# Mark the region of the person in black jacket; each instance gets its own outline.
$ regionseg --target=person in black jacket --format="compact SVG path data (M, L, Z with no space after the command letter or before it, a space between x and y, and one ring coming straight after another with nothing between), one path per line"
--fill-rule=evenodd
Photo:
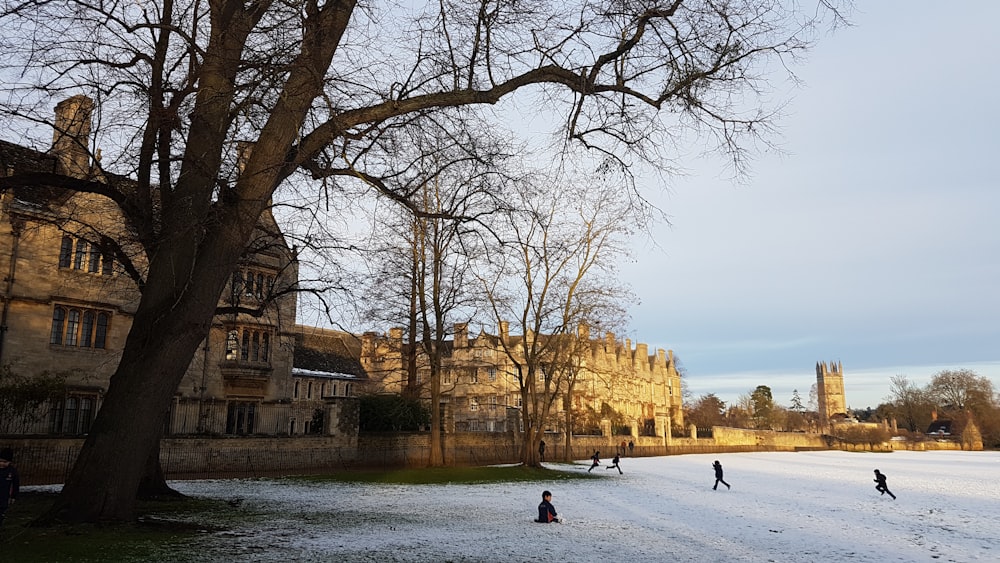
M592 464L590 468L589 467L588 472L592 471L593 468L600 466L601 462L600 459L600 455L599 451L595 450L595 452L591 459L592 459Z
M713 466L715 473L716 480L712 490L716 490L718 485L720 482L726 486L729 490L731 487L727 482L723 480L723 469L720 462L718 460L714 460Z
M893 500L897 499L895 496L887 487L886 480L886 476L877 469L874 470L875 477L874 481L876 484L875 489L879 491L883 495L888 493Z
M7 508L12 504L17 497L19 492L19 476L16 468L12 465L13 459L13 452L11 448L3 448L0 452L0 525L2 525Z
M607 466L607 469L616 468L617 468L620 474L622 474L623 473L619 465L620 459L620 455L616 454L613 459L611 465Z
M542 523L561 522L561 518L557 515L556 511L551 503L552 493L546 490L542 494L542 501L538 507L538 518L535 522Z

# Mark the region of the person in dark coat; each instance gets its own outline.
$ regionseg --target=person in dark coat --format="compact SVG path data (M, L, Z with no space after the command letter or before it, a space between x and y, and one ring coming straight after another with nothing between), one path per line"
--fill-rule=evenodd
M600 466L601 462L600 461L600 456L599 451L595 450L595 452L591 459L592 459L592 464L590 468L589 467L588 472L592 471L593 468Z
M542 501L538 507L538 519L534 521L541 523L549 523L553 522L560 523L562 519L557 515L556 511L551 503L552 493L546 490L542 494Z
M718 460L714 460L713 466L715 473L716 480L712 490L716 490L718 485L720 482L726 486L728 490L732 487L723 479L723 469L720 462Z
M3 448L0 452L0 525L2 525L7 508L12 504L17 497L19 492L19 476L15 466L13 466L13 452L11 448Z
M616 454L612 461L612 465L607 466L607 469L616 468L617 468L620 474L622 474L623 473L619 465L620 459L620 455Z
M875 489L879 491L882 494L880 495L889 494L894 501L896 499L895 495L887 488L886 480L886 476L877 469L874 470L875 477L874 481L876 484Z
M628 445L629 456L633 455L634 446L634 442L631 440L629 440Z
M546 444L544 440L540 440L538 450L540 458L540 461L544 461L544 456L545 452Z

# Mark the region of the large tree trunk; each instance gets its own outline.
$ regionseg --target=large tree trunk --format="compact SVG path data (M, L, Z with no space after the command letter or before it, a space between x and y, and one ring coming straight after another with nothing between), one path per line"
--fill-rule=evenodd
M107 394L79 456L55 505L43 519L74 521L127 520L132 518L139 484L161 436L163 419L149 413L162 413L174 394L198 346L208 333L220 289L208 284L193 284L180 302L165 315L156 315L144 298L135 317L119 367L113 376Z
M158 439L151 453L147 458L144 473L140 480L138 490L136 495L138 499L148 500L164 498L170 498L183 497L184 495L168 486L162 467L159 461L160 447L160 440Z
M76 521L131 520L140 483L156 451L163 428L163 416L199 345L208 335L221 293L246 245L260 212L260 208L230 221L227 229L206 234L204 229L192 228L179 232L160 248L150 264L150 273L128 335L119 365L110 382L108 391L81 451L56 503L41 520Z
M431 390L431 430L430 443L429 466L434 467L444 466L443 435L443 422L441 414L441 375L440 360L436 355L431 360L433 365L432 366L430 382Z

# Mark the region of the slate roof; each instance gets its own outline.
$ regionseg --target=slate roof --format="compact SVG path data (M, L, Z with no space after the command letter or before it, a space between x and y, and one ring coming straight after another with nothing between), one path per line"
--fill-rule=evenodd
M936 420L931 423L928 428L926 434L950 434L952 426L952 421L948 420Z
M295 331L295 348L293 358L293 368L310 371L352 375L361 378L368 378L366 373L360 362L361 340L350 333L298 325Z
M6 175L10 172L19 173L57 173L57 160L54 155L0 140L0 175ZM54 201L63 200L67 193L65 189L43 186L34 186L29 189L19 186L14 186L13 190L14 196L19 202L32 206L45 206Z

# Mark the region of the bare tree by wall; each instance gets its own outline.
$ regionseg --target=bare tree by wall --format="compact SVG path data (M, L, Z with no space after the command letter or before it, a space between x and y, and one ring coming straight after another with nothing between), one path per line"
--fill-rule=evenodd
M429 402L431 410L431 467L444 463L441 426L442 364L448 353L447 341L456 320L466 321L474 315L476 286L470 273L471 259L482 252L483 219L507 208L505 193L507 159L515 153L484 126L473 136L439 127L437 123L429 123L413 131L396 158L405 158L418 172L403 179L401 185L380 180L380 193L397 195L408 203L376 214L373 237L378 249L375 261L380 266L368 289L366 302L370 303L368 319L389 323L394 319L406 319L407 324L400 352L406 377L402 392L411 397L421 397ZM418 370L425 370L424 377L417 378Z
M931 420L931 411L933 407L925 391L916 386L905 375L899 374L890 378L890 394L887 398L893 406L893 412L910 432L924 432Z
M498 326L510 322L510 333L500 339L502 349L513 369L521 399L521 420L523 427L522 461L527 465L539 465L538 445L557 398L571 393L580 369L581 347L589 345L589 337L577 333L578 327L621 319L622 301L629 295L613 276L613 264L625 251L622 240L636 220L635 210L622 191L591 178L589 183L559 179L558 188L539 192L529 186L520 192L514 208L524 210L508 214L492 228L499 239L484 257L489 261L477 270L487 308Z
M982 439L987 446L993 446L1000 442L1000 405L992 383L989 378L982 376L970 369L941 370L933 375L925 390L927 398L934 406L942 417L950 418L954 422L952 434L961 434L971 421L981 432Z
M0 186L49 185L104 196L116 204L150 252L148 274L121 360L76 464L49 516L70 521L128 520L147 460L158 443L160 420L197 348L207 335L219 299L264 209L285 194L278 186L300 186L331 197L363 177L378 178L391 175L380 140L385 132L408 127L416 115L472 112L523 94L544 93L543 111L561 111L563 138L603 155L602 165L624 168L640 162L668 168L675 142L687 145L686 130L703 134L740 169L757 141L766 141L777 109L765 102L769 59L789 63L806 48L826 11L773 0L718 3L705 0L640 3L573 1L485 4L445 2L399 8L387 3L357 4L354 0L269 2L163 0L157 4L82 3L71 0L0 0L0 71L5 76L1 111L10 121L6 134L32 135L32 124L45 122L53 100L83 92L96 99L100 113L91 141L103 151L95 167L136 181L128 191L101 181L99 174L81 178L52 173L15 174L0 178ZM248 140L256 148L236 175L236 144Z

